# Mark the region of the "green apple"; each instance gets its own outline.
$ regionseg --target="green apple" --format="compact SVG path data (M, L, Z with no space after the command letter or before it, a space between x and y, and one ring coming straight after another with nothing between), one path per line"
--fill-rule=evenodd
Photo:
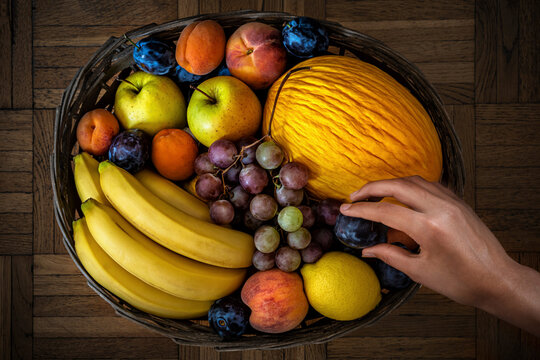
M209 79L200 84L191 96L187 111L187 117L188 125L192 133L199 142L208 147L216 140L223 138L234 141L246 136L253 135L259 128L262 116L262 109L261 104L254 92L244 83L239 79L229 76L218 76Z
M123 81L118 88L115 97L114 111L118 119L124 128L129 129L140 129L152 136L162 129L173 128L178 128L183 129L186 125L186 103L183 95L178 87L169 77L156 75L140 71L132 74Z

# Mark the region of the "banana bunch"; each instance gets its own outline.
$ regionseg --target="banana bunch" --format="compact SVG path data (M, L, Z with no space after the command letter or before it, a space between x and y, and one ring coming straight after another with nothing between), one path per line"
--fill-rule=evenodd
M233 292L242 285L254 251L253 239L249 234L219 226L211 222L207 205L178 186L150 170L143 170L135 176L107 161L100 164L85 152L75 157L74 177L78 193L84 203L80 206L85 217L73 223L77 254L90 275L100 284L135 307L152 314L172 318L196 318L207 312L212 302Z

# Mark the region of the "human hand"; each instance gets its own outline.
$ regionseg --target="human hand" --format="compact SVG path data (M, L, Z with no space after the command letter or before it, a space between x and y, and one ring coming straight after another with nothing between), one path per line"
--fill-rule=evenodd
M362 257L376 257L407 274L410 278L460 303L479 307L500 317L503 312L516 305L525 306L531 311L536 312L536 326L540 320L540 289L531 294L528 289L532 287L540 288L540 275L534 270L521 266L510 258L493 234L468 205L441 184L428 182L417 176L405 178L370 182L350 196L354 204L343 204L340 210L344 215L358 217L382 223L392 228L403 231L420 245L420 253L413 254L399 247L388 244L380 244L363 250ZM410 208L386 202L370 202L360 201L371 198L391 196ZM524 295L516 299L515 293Z

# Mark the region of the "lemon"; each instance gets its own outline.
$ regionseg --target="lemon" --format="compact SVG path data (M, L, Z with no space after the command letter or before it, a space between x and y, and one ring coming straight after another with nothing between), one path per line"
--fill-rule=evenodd
M311 306L321 314L329 318L337 320L351 320L359 318L375 308L381 299L381 291L378 279L371 267L359 258L343 252L330 252L325 254L315 264L306 264L300 269L304 282L305 293Z

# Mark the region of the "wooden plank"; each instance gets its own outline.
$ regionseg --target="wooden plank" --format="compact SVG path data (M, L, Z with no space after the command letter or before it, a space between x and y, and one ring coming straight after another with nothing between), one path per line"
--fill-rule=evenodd
M80 274L80 272L69 255L40 255L38 254L34 256L34 275L76 275Z
M495 188L489 188L485 189L478 189L476 192L476 209L502 209L506 210L521 209L540 209L540 192L525 188L520 188L516 189L512 188L503 189Z
M0 86L0 108L12 108L12 66L11 62L12 56L12 29L11 24L12 18L10 8L10 1L2 1L0 5L0 48L2 49L3 55L0 59L0 79L2 79Z
M474 17L474 3L465 0L453 1L449 0L433 2L427 7L422 0L370 0L357 2L353 2L345 0L335 0L333 1L328 1L326 8L327 17L340 21L341 19L348 20L352 18L356 20L365 21L405 20L458 19L469 19Z
M69 68L63 68L60 70L57 68L36 68L34 72L34 89L49 89L66 88L74 77L79 69L78 67L71 67Z
M98 46L42 46L33 48L34 58L34 65L36 69L49 67L60 68L80 67L85 64L99 48Z
M0 215L0 233L5 234L32 234L32 214L28 213L8 213Z
M473 338L433 338L411 337L363 337L359 338L340 338L328 343L327 348L328 359L344 359L407 358L433 358L437 359L448 358L474 358L475 354L475 342ZM354 344L354 351L351 351L351 344Z
M249 9L254 10L260 10L259 4L259 0L228 0L222 2L220 7L220 11L225 12L239 10L245 10Z
M388 39L385 43L388 47L404 56L408 60L416 64L421 63L439 62L443 63L448 62L474 62L474 40L458 41L417 41Z
M177 12L177 16L179 19L192 16L199 14L199 0L178 0L177 5L178 9Z
M540 121L526 125L516 125L518 124L508 125L482 124L477 126L476 139L478 145L520 145L524 144L533 145L540 145L540 136L538 136L540 129Z
M442 63L438 62L436 63L421 63L417 64L418 67L423 73L426 76L427 80L434 84L449 84L470 83L474 82L474 62L452 62Z
M199 357L200 359L209 360L220 360L220 353L215 350L215 349L208 347L201 347L199 351Z
M128 25L133 28L152 23L160 23L175 20L177 12L177 0L160 0L149 2L142 0L119 0L114 2L80 3L74 3L68 0L57 0L55 1L40 1L36 2L34 10L34 26L53 25L74 25L78 26L89 25L108 25L112 24L123 25ZM129 9L129 11L119 11L119 9Z
M32 213L32 193L0 193L0 213Z
M86 280L83 275L63 275L61 276L51 275L45 276L34 276L34 296L50 296L73 295L81 296L92 295L97 295L87 284Z
M13 17L13 24L12 65L12 74L13 108L28 108L32 107L32 14L32 0L18 0L16 1L11 1Z
M476 175L476 188L495 188L504 189L508 188L517 189L540 189L540 183L538 180L540 177L540 167L530 167L525 169L521 168L501 167L483 167Z
M266 11L283 11L283 0L270 0L266 1L263 1L263 10Z
M497 35L498 33L496 20L497 16L497 2L486 0L479 0L475 2L476 4L475 18L476 30L475 62L476 66L475 79L476 91L475 98L477 103L491 103L496 102L497 98Z
M0 137L2 140L0 143L0 151L32 151L32 129L29 130L0 130Z
M327 348L329 343L327 344L314 344L306 345L305 348L305 359L308 360L323 360L327 359L328 353L328 352Z
M55 239L60 237L54 217L49 165L50 163L49 157L52 151L54 119L54 111L50 110L41 110L35 111L34 120L34 169L33 173L34 203L33 215L34 223L34 253L38 254L43 253L53 253L55 249Z
M34 105L36 110L41 109L56 109L56 107L60 105L62 95L65 89L61 88L62 89L34 89Z
M519 78L518 59L518 31L519 27L518 18L519 2L508 0L500 0L497 9L497 72L496 76L497 88L497 103L509 103L518 101Z
M0 256L0 290L1 288L0 297L0 360L6 360L11 359L11 291L12 287L11 278L11 256Z
M505 125L528 126L537 123L540 119L540 104L477 104L475 111L478 124L495 125Z
M32 110L0 110L0 126L3 131L10 130L22 130L26 131L28 130L32 131Z
M2 172L0 175L0 192L19 192L32 193L32 172Z
M155 337L156 333L127 319L117 316L112 317L34 317L34 337L79 338L106 337Z
M540 156L537 155L540 153L540 146L536 145L522 145L494 146L482 146L476 145L476 162L477 168L484 167L519 167L523 168L534 167L540 167Z
M32 314L32 256L12 256L12 322L11 326L12 340L11 345L13 358L22 359L32 359L32 339L33 335Z
M535 336L523 330L521 332L520 344L521 346L521 355L523 359L528 359L532 360L537 358L540 353L540 337ZM520 255L520 262L524 265L532 268L540 272L540 251L537 250L536 252L522 252Z
M0 151L0 157L2 160L0 163L0 172L15 172L19 171L24 172L32 172L32 151Z
M35 317L54 317L60 314L64 317L108 317L115 316L115 312L113 308L99 296L75 296L38 296L34 297L34 301L33 312Z
M511 230L496 230L492 231L497 238L499 240L506 251L531 251L540 252L540 230L532 230L516 228Z
M200 347L195 346L179 345L178 348L178 358L179 360L190 359L199 359L200 357Z
M167 359L178 358L178 348L176 344L169 339L164 337L144 338L111 338L104 337L102 338L34 338L34 356L38 359L102 359L106 358L113 359L156 359L160 358ZM186 357L184 359L194 359Z
M480 217L492 231L514 231L517 229L526 229L530 231L540 232L540 222L537 221L540 217L540 211L536 210L515 210L509 211L501 209L488 209L484 210L480 209L476 212Z
M407 21L394 20L386 21L360 21L352 19L341 21L328 15L327 20L340 22L345 27L361 32L386 43L393 42L393 43L406 42L419 44L425 41L435 43L458 41L474 41L475 28L474 19L421 20Z
M199 1L199 10L201 14L216 13L220 12L220 0L202 0L204 1Z
M475 191L475 185L476 167L474 153L476 145L475 128L476 128L474 108L472 105L467 105L459 106L455 105L453 112L453 123L456 131L461 142L464 161L465 175L464 199L474 210L476 205L475 200L476 196Z
M458 316L472 316L476 313L473 307L462 305L439 294L428 294L416 293L412 298L393 312L392 315L432 315L447 316L451 315Z
M495 317L481 310L477 310L476 333L476 359L481 360L490 360L498 358L497 350L498 334L498 319Z
M34 47L39 46L43 46L47 47L54 46L61 46L82 47L86 46L99 47L108 39L112 36L118 37L135 28L131 25L120 25L120 24L100 26L70 26L63 24L56 26L34 26Z
M32 246L33 238L31 233L27 234L8 234L0 233L0 254L7 255L32 255Z
M441 97L444 104L470 104L474 103L474 83L452 83L450 84L433 84L433 85L437 92Z
M295 347L283 349L283 357L285 360L292 359L306 359L306 354L305 352L306 346L299 346ZM309 358L314 360L314 357Z
M540 3L535 0L521 0L519 3L519 89L519 101L523 103L540 101L540 85L538 79L540 79L540 54L538 34L539 30L539 25Z
M326 19L326 2L322 0L312 1L287 0L283 0L283 11L300 16L306 16L315 18L320 19Z
M474 338L475 334L475 316L468 315L464 316L456 315L421 315L417 314L407 316L390 314L372 326L356 330L346 335L346 337L360 337L364 336L375 337L398 337L402 336L411 337L469 337Z

